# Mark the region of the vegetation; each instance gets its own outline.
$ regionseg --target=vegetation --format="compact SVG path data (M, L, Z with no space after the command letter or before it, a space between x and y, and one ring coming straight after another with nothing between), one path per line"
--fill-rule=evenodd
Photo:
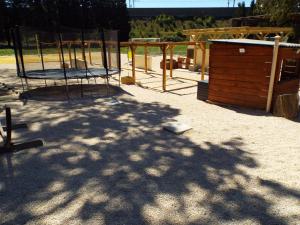
M196 29L214 27L216 26L216 22L213 17L194 18L189 20L182 20L176 19L172 16L165 15L161 15L153 19L145 20L133 20L130 22L131 28L130 34L130 38L147 38L151 37L155 38L159 37L163 41L183 41L187 39L182 33L183 30L188 29Z
M0 56L13 55L14 53L13 49L0 49Z
M272 21L276 23L278 25L282 25L286 24L290 22L290 17L288 16L290 13L299 12L300 10L300 1L298 0L257 0L256 5L256 12L259 14L266 14L270 16L271 20Z
M294 42L295 41L299 42L300 38L300 25L296 18L296 20L292 18L292 14L295 13L299 13L300 11L300 0L257 0L256 5L256 13L269 15L270 17L271 22L278 26L293 26L294 28L295 38Z

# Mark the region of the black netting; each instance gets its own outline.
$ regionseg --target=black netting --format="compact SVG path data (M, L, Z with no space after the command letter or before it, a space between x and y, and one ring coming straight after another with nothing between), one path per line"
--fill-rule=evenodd
M112 30L109 31L104 31L104 39L106 47L107 57L107 61L108 67L111 71L112 70L120 71L120 45L118 35L118 31Z
M59 32L48 32L36 31L26 28L18 28L13 31L15 52L18 70L18 76L26 78L39 79L58 79L85 78L107 76L114 74L119 73L120 69L120 56L118 34L116 31L105 31L104 34L96 30L86 30L84 31L64 28Z

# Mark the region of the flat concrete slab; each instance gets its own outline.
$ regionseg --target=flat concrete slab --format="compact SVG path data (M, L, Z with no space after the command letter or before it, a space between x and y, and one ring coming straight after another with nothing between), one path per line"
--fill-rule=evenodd
M174 122L169 122L163 125L163 129L173 133L176 134L181 134L192 129L193 128L189 125L178 121Z

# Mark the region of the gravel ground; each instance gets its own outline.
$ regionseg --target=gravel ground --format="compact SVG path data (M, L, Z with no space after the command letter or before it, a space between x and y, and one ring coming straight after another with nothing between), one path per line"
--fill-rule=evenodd
M75 98L69 101L59 101L55 94L52 99L19 101L12 98L11 103L20 102L13 111L14 121L26 121L29 126L29 131L16 131L13 138L18 141L41 138L45 141L44 147L27 150L11 155L0 156L0 224L175 224L300 224L300 118L293 121L273 116L262 111L218 106L196 100L196 87L192 88L164 93L154 89L122 85L123 91L113 97L122 104L116 104L112 98L94 97ZM178 119L189 124L194 128L183 135L174 135L162 130L162 123ZM0 81L14 86L20 90L20 82L14 78L14 71L2 69L0 73Z

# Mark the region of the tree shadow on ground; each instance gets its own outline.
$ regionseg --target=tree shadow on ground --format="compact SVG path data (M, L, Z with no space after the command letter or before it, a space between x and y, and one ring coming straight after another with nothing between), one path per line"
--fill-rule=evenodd
M255 179L247 174L246 170L259 166L251 154L244 149L243 139L236 137L222 143L205 142L200 147L185 136L176 136L161 129L161 124L180 113L177 109L158 103L138 103L129 98L122 98L123 104L106 105L104 100L93 99L58 103L30 103L18 112L17 116L34 123L28 136L32 138L43 137L45 141L45 147L21 152L13 155L5 155L0 158L0 216L2 224L24 224L28 222L40 224L46 221L55 224L178 224L221 224L236 221L263 224L288 224L287 220L272 212L273 203L262 195L249 190L251 184L257 188L267 186L274 191L299 200L299 193L294 190L288 190L276 183L268 182L257 184ZM36 112L31 116L31 110Z

